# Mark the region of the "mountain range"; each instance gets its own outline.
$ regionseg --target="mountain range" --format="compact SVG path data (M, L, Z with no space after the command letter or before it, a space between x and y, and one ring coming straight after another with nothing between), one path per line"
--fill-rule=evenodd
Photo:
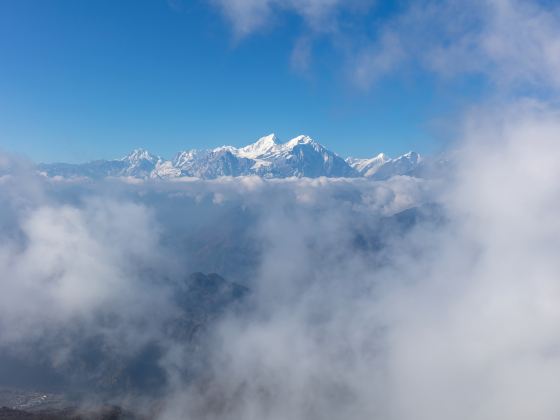
M265 178L306 177L364 177L382 180L397 175L414 175L422 161L418 153L409 152L396 158L391 158L382 153L371 158L343 158L323 146L308 136L301 135L282 144L275 134L270 134L244 147L225 146L206 150L190 150L179 152L172 160L166 160L143 149L137 149L120 159L95 161L77 164L63 163L43 163L38 165L39 171L48 176L100 178L111 177L131 177L145 179L167 179L183 177L193 177L205 179L213 179L224 176L239 176L256 175Z

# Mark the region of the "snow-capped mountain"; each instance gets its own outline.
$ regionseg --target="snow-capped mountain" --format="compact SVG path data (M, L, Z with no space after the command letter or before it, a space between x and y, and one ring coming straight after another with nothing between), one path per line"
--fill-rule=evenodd
M211 150L195 150L180 152L172 161L173 166L179 170L179 176L196 177L206 179L213 179L222 176L236 176L251 175L250 169L254 163L250 160L239 156L235 153L237 149L228 146L224 146Z
M150 177L156 166L164 161L159 157L151 154L147 151L142 149L135 149L129 154L119 159L109 160L98 160L81 164L56 163L48 164L38 164L38 170L50 176L99 178L110 177L119 177L126 176L138 178L145 178Z
M354 177L359 175L343 159L312 139L308 136L301 135L285 143L280 143L276 135L272 134L260 139L255 143L236 150L237 155L253 161L252 172L266 178L295 176L300 177L317 177L321 176L332 177Z
M346 162L362 176L380 180L387 179L396 175L411 175L417 168L421 161L420 154L412 151L393 159L382 153L372 158L366 159L347 158Z
M354 158L350 157L346 159L346 162L353 168L361 175L366 177L370 177L374 175L379 169L383 165L391 159L384 153L381 153L375 157L362 159L360 158Z
M411 173L420 161L419 155L412 151L393 160L383 153L369 159L342 158L307 136L301 135L283 143L272 133L244 147L224 146L208 150L188 150L180 152L171 160L165 160L142 149L137 149L122 158L113 160L101 160L80 164L55 163L37 165L40 171L49 176L102 178L125 176L139 178L158 178L165 179L183 177L194 177L206 179L212 179L224 176L238 176L255 175L268 178L303 177L370 177L376 179L385 179L391 176Z
M129 176L141 178L149 177L152 172L158 163L162 162L161 158L150 153L143 149L136 149L128 155L119 160L125 165L120 175L125 176Z

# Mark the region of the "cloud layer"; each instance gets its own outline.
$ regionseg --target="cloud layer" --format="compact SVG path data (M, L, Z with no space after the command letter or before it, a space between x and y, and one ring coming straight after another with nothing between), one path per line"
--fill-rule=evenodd
M365 179L262 179L255 177L168 181L86 180L50 179L39 176L28 163L0 154L0 373L19 365L34 372L24 386L37 387L47 373L64 389L77 383L95 397L109 377L113 401L152 412L161 420L187 419L407 419L432 420L557 419L560 413L557 379L560 375L560 262L560 184L559 145L560 114L554 105L533 100L508 101L526 88L558 91L559 14L554 3L507 0L476 0L468 4L453 1L408 3L347 56L353 74L364 87L410 63L447 78L468 74L482 75L500 89L505 101L472 109L465 117L452 165L442 178L427 180L401 176L378 182ZM247 36L286 12L301 16L310 40L319 33L344 46L340 15L375 6L368 2L312 1L247 1L215 2L231 21L238 36ZM194 271L216 272L251 289L246 305L205 325L196 342L182 339L187 326L201 326L200 320L177 317L194 309L178 299L187 276ZM148 355L153 364L135 366L145 387L132 388L112 380ZM0 375L0 385L22 385L16 376ZM302 43L302 61L311 48Z
M556 111L531 104L521 104L499 115L472 116L478 121L467 125L459 167L452 181L431 198L444 207L444 219L419 219L412 230L391 229L382 233L383 245L374 252L362 254L347 245L348 221L339 217L339 208L309 217L284 210L273 212L261 233L269 238L259 275L258 312L253 318L227 321L219 331L208 381L201 387L179 388L162 418L307 418L404 418L435 419L555 418L560 408L555 397L560 364L558 353L560 312L556 304L560 290L557 239L560 227L556 210L560 201L557 183L559 169L553 157L560 152L556 137L560 124ZM366 221L353 218L351 225L358 226Z
M443 181L398 177L380 183L361 179L306 179L264 180L255 177L173 182L73 181L43 179L4 158L2 179L2 291L0 347L7 352L35 342L43 360L53 366L76 365L76 337L102 340L112 353L130 356L155 340L163 345L157 360L166 378L158 396L159 418L226 419L325 419L350 418L435 419L556 418L558 411L556 377L560 374L558 305L560 268L557 257L560 226L557 210L560 200L557 133L560 129L560 117L554 109L535 102L523 102L497 112L479 109L467 118L454 169ZM185 342L172 339L161 330L178 309L165 279L175 279L201 269L220 272L252 288L250 310L227 316L208 330L202 344L204 357ZM110 372L115 360L102 362Z

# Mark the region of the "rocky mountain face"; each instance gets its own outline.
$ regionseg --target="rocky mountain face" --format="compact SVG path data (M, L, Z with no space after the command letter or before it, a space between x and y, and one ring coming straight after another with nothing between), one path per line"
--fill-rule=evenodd
M420 156L414 151L393 159L382 153L370 159L343 158L323 146L308 136L301 135L282 144L274 134L270 134L245 147L224 146L209 150L190 150L179 152L173 159L167 160L141 149L137 149L121 159L109 160L101 160L80 164L56 163L38 165L38 170L48 176L100 178L111 177L130 177L144 179L167 179L183 177L193 177L205 179L213 179L225 176L233 177L254 175L266 178L305 177L366 177L376 179L386 179L392 176L413 174L421 162Z

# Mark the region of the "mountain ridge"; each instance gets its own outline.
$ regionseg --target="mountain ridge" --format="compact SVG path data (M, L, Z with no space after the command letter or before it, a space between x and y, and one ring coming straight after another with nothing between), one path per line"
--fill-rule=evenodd
M171 159L165 159L142 148L135 149L127 155L118 159L108 160L97 160L79 164L61 163L41 163L37 165L38 170L46 176L102 178L109 177L129 177L145 179L168 179L186 177L213 179L225 176L233 177L255 175L265 178L316 177L350 178L363 177L382 180L397 175L408 175L415 172L422 160L419 154L412 151L394 158L381 153L371 158L343 158L306 135L301 135L282 143L274 133L260 138L255 142L239 148L227 144L213 149L195 149L180 151Z

